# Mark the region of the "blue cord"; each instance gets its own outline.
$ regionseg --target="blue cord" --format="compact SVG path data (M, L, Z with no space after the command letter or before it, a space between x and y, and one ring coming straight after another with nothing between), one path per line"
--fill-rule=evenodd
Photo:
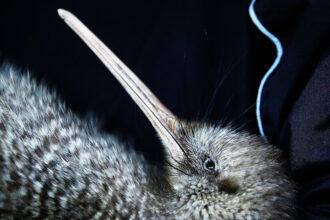
M267 141L268 141L267 137L265 135L262 122L261 117L260 109L262 92L265 84L270 75L273 73L274 69L278 66L283 54L283 49L281 43L278 38L268 31L261 23L257 17L255 12L254 9L254 5L256 0L252 0L250 5L249 8L249 14L252 21L256 26L259 30L261 32L266 36L275 44L277 52L277 56L273 63L269 69L263 77L259 86L258 91L256 103L256 116L260 134Z

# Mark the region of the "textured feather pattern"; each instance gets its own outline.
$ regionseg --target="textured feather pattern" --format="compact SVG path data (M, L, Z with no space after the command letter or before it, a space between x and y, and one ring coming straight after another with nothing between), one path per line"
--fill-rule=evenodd
M7 66L1 69L0 80L0 219L7 219L127 219L192 219L283 219L292 217L293 210L294 186L285 174L278 149L265 143L258 137L224 128L207 124L180 122L175 126L175 131L185 156L182 160L177 160L167 155L167 172L147 164L142 156L129 149L114 136L102 132L94 121L85 121L80 119L61 102L54 92L49 92L43 85L39 85L27 74L20 75L15 68ZM207 158L215 162L215 172L206 171L204 163Z

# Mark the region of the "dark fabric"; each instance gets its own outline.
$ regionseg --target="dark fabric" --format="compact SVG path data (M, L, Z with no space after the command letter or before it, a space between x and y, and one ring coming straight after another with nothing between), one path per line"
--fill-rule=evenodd
M271 41L261 34L249 18L248 11L250 0L238 1L193 1L189 0L171 1L99 1L87 2L68 0L52 2L40 1L0 1L0 60L8 60L32 71L34 75L46 82L49 86L56 89L73 111L83 116L90 112L102 119L104 130L120 135L123 139L130 140L136 149L143 152L151 162L161 163L163 157L161 147L152 127L125 92L87 47L78 38L58 17L56 9L60 7L67 9L75 14L88 26L141 78L169 109L182 118L189 120L202 120L214 123L231 123L235 126L253 133L258 133L255 115L255 102L260 80L268 69L276 56L276 50ZM280 64L268 80L263 93L261 109L265 132L270 141L283 149L290 162L290 167L299 188L299 219L330 219L330 153L329 128L330 122L329 59L330 45L330 2L326 0L256 0L256 13L264 25L282 41L284 51L284 55Z
M272 142L285 149L289 155L291 169L299 187L299 214L298 219L330 219L330 213L330 83L330 11L330 1L298 1L257 1L256 9L262 20L269 30L279 38L283 45L284 55L281 63L269 79L264 91L261 110L266 133Z
M329 202L330 192L330 139L330 102L329 98L330 90L330 54L328 51L324 57L322 57L313 74L294 105L283 130L288 133L289 139L287 144L290 146L290 152L291 166L301 187L299 199L303 208L302 212L307 216L312 214L316 216L327 216L329 219L330 211L330 206ZM315 218L310 216L309 219Z
M295 102L300 95L307 82L314 72L316 67L324 54L329 47L330 31L330 13L327 12L330 7L330 1L318 1L296 0L294 1L270 1L257 1L256 6L256 10L264 24L271 32L277 36L282 43L284 51L283 59L278 67L271 76L263 92L262 117L265 128L265 132L273 142L277 144L281 130Z

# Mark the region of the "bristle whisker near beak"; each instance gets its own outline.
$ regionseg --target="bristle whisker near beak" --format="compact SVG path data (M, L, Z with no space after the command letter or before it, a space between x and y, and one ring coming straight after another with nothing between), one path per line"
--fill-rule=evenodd
M177 117L170 112L145 85L115 54L84 25L81 21L68 11L61 9L57 9L60 16L90 48L104 64L125 89L140 108L152 124L163 142L167 150L175 160L181 160L184 156L184 152L177 139L174 132L178 121Z
M166 162L165 161L166 165L181 173L185 174L185 175L189 176L191 175L181 169L177 166L172 163L171 163L167 161ZM175 161L179 164L181 162L177 161Z

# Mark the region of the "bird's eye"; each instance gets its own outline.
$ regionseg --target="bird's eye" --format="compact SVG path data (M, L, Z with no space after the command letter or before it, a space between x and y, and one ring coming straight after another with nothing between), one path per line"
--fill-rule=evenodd
M210 172L214 172L215 170L215 165L214 161L209 158L207 158L204 162L204 169L205 169Z

